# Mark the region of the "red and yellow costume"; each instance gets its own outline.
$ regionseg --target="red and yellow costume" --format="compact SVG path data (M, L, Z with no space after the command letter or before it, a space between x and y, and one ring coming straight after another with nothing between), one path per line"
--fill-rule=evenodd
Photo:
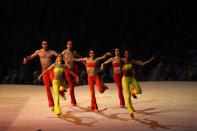
M141 88L139 84L135 78L135 77L132 72L133 65L130 63L128 63L124 65L123 68L123 72L122 83L125 94L125 100L129 115L130 114L134 112L135 112L135 110L132 105L131 99L131 95L134 94L134 95L139 94L143 93L142 92ZM133 86L132 87L132 88L129 87Z

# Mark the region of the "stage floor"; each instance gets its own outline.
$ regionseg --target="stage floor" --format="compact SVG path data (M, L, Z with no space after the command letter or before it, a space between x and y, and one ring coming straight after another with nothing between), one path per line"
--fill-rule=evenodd
M95 85L96 95L99 112L92 112L89 110L90 104L90 95L88 86L75 86L75 94L78 106L71 106L69 92L66 93L67 101L60 98L60 102L63 113L63 117L59 118L51 111L49 110L44 86L30 85L0 85L0 131L42 131L74 131L78 130L83 131L97 130L102 131L150 131L154 130L161 131L165 130L174 131L197 131L197 82L177 82L168 81L164 82L139 82L144 94L138 95L138 99L131 98L135 109L136 109L135 118L131 120L126 108L119 108L119 101L116 87L114 83L107 83L110 89L103 93L105 94L100 94ZM53 92L52 87L51 90Z

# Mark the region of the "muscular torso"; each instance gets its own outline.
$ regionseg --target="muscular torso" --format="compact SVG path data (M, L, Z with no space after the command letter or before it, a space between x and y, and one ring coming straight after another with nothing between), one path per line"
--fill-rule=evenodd
M38 55L40 59L41 66L43 71L47 69L52 63L52 57L54 54L55 56L54 51L48 50L43 50L41 49L37 51Z

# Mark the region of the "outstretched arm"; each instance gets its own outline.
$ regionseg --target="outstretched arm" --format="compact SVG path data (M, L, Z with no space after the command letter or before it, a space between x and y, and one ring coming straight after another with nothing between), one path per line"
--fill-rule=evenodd
M111 52L107 52L102 56L97 58L97 60L101 60L107 57L107 56L111 56L113 54Z
M134 65L135 64L142 66L143 66L151 62L154 58L154 56L152 57L148 60L143 62L143 61L138 60L134 61Z
M83 58L78 52L74 51L74 54L76 55L76 59L77 58L80 59L78 58ZM85 61L80 61L83 62L84 66L85 65Z
M50 50L51 54L57 57L58 55L58 53L54 50Z
M72 58L73 61L84 62L88 59L86 58Z
M50 70L54 67L55 63L53 64L44 71L43 70L42 74L39 75L38 80L42 79L41 78L46 72Z
M108 60L101 64L101 68L99 69L103 70L104 69L104 65L111 63L113 61L112 58L109 58Z
M23 64L27 64L28 62L29 61L36 57L37 55L38 57L39 50L38 50L36 51L32 54L33 55L28 56L23 59Z

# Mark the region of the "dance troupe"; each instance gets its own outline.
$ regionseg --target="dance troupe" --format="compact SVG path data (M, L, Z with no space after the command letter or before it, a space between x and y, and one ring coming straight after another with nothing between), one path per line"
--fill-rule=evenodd
M98 108L95 95L94 85L98 86L98 92L102 93L109 88L101 81L100 75L98 73L98 69L103 71L107 64L112 64L114 75L113 73L115 83L117 88L120 104L120 108L126 107L131 118L134 118L134 114L135 110L132 104L131 100L131 96L137 100L137 94L141 94L142 92L141 88L138 82L135 78L135 71L133 68L134 64L142 66L147 64L155 58L153 57L146 61L143 61L131 59L129 50L124 50L124 58L120 58L120 52L118 48L115 48L113 57L111 52L106 52L103 56L99 57L95 57L95 53L93 49L89 49L89 56L84 58L80 56L77 52L73 50L73 45L72 40L68 40L66 44L66 49L59 53L53 50L49 50L47 41L43 40L41 49L37 50L32 54L24 58L23 64L26 64L33 59L38 56L39 56L42 69L42 74L38 77L39 81L42 77L45 87L48 100L48 105L52 111L54 111L56 115L60 116L62 113L59 100L60 96L64 99L66 99L65 94L68 84L69 86L69 91L72 105L76 107L77 103L75 97L75 93L74 89L75 83L79 82L79 78L77 74L79 68L76 62L83 62L86 68L88 78L88 84L91 96L91 111L98 111ZM107 56L111 57L106 61L102 63L100 68L98 68L98 62L106 58ZM54 91L55 100L54 102L50 87L52 82L53 91ZM56 55L56 59L54 63L52 63L52 57ZM122 86L123 87L125 98L123 95L122 90Z

